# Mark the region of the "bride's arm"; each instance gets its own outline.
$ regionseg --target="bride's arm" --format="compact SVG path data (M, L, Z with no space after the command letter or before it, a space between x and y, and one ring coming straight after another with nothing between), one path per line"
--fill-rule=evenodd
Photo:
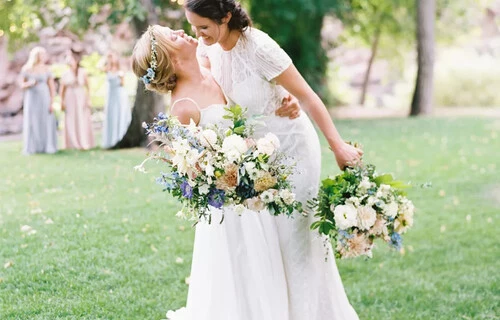
M345 166L352 165L358 161L362 154L361 150L345 143L335 126L325 105L304 79L293 64L275 78L276 82L292 94L299 100L302 107L312 118L318 126L326 138L331 148L335 154L338 165L342 170Z

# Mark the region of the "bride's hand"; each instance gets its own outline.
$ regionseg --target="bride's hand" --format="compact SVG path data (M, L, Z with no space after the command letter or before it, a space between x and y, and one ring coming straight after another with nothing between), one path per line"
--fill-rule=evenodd
M355 147L343 141L340 145L330 146L334 153L338 165L341 170L345 170L346 167L352 167L360 163L363 152L360 148Z
M275 111L275 115L282 117L288 117L291 119L299 118L301 109L299 103L298 99L296 98L292 95L288 95L287 97L283 98L282 102L282 106Z

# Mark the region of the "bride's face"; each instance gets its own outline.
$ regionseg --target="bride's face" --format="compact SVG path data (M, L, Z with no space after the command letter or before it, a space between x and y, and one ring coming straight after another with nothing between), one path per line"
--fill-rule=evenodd
M214 21L208 18L203 17L186 9L185 14L188 21L191 24L193 32L195 32L197 38L201 38L204 44L208 46L212 45L216 43L220 40L222 32L227 29L227 24L223 24L219 25Z
M175 52L172 52L175 56L183 58L187 58L192 56L192 55L196 56L197 40L192 37L185 34L180 34L167 27L162 27L162 31L172 43L175 48L176 48Z

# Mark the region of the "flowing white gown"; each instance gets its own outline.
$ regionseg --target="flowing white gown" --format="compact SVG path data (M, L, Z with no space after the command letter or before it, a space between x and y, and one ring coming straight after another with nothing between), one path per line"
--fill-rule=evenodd
M348 301L329 243L325 245L325 239L309 229L314 217L305 217L297 213L292 218L248 211L239 216L227 209L223 223L201 223L197 225L187 306L187 318L191 320L357 320L358 316ZM314 127L305 113L295 120L274 116L274 112L287 92L271 81L292 64L291 59L268 35L256 29L249 28L231 51L225 51L217 44L207 47L200 46L200 53L209 56L213 76L229 98L235 103L248 108L249 115L266 115L264 122L268 125L257 130L257 135L272 132L280 138L281 150L296 160L298 172L291 178L298 200L304 203L317 194L320 181L321 155L319 140ZM221 120L224 111L222 105L214 105L201 111L201 126Z

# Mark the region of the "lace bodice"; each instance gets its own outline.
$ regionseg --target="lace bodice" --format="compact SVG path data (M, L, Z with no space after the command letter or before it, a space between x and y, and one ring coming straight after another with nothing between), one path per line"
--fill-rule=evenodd
M267 115L273 113L281 104L282 98L287 94L286 90L272 81L292 64L291 59L279 45L265 33L257 29L248 28L239 39L234 48L228 51L223 50L219 43L208 47L203 45L201 40L199 45L198 54L207 56L210 61L212 74L227 96L238 105L248 108L249 115L263 114Z

